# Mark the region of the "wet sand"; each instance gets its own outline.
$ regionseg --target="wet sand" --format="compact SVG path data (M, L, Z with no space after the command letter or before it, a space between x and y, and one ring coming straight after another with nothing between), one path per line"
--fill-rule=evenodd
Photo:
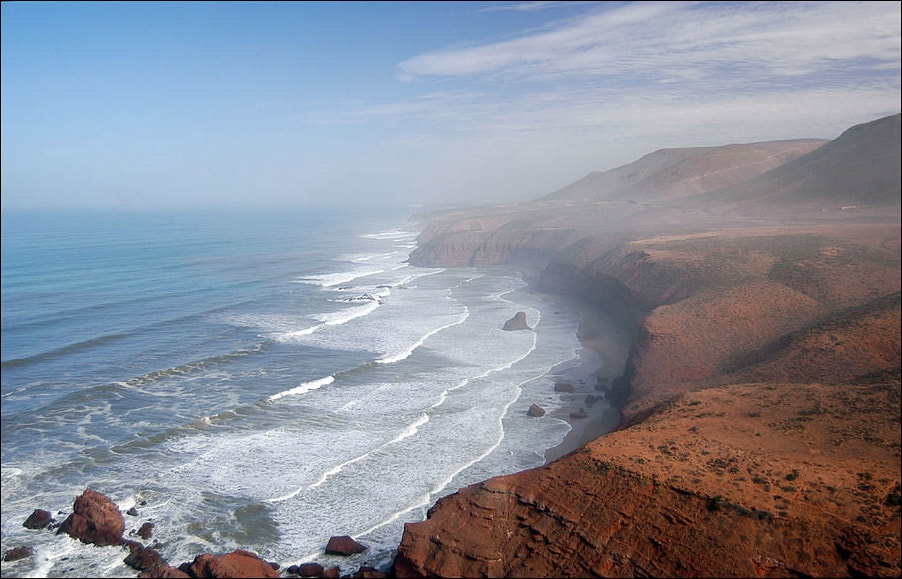
M555 382L572 385L573 391L560 393L564 404L560 409L550 412L549 415L567 421L572 427L561 444L546 451L546 462L550 462L580 448L587 443L617 428L621 419L620 408L613 407L605 398L604 387L623 374L631 345L634 336L631 332L616 324L603 311L580 302L560 295L541 294L543 298L553 303L559 304L579 316L580 323L577 335L582 346L579 362L554 374ZM570 412L579 412L581 408L586 412L586 418L571 417ZM587 396L597 397L597 402L587 403Z

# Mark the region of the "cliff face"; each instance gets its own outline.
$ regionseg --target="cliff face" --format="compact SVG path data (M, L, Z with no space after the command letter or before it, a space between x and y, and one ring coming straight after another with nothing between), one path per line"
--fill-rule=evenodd
M544 290L563 292L620 315L621 322L639 327L624 381L622 428L547 466L467 487L439 502L425 522L407 525L396 562L398 576L897 576L900 572L900 360L902 349L900 305L900 219L898 211L835 210L804 213L810 198L768 223L718 207L660 206L654 196L624 201L597 201L605 195L595 192L587 205L573 206L573 194L535 204L444 216L427 229L411 261L446 265L502 263L531 266L535 283ZM832 165L822 151L862 152L882 141L897 117L850 133L860 139L827 145L793 161L807 167ZM843 191L823 191L824 199L855 199L842 181ZM694 151L678 156L680 168L701 157ZM882 167L879 174L898 175L898 168ZM898 192L898 176L885 187ZM874 188L863 188L868 199L876 198ZM811 188L796 182L797 192Z
M770 404L788 402L783 398L795 385L776 385L768 391L755 384L689 394L677 404L662 408L640 425L603 436L582 449L544 467L466 487L436 504L425 523L407 525L394 570L401 577L473 577L712 576L716 577L895 576L899 574L899 508L887 505L886 497L898 492L897 461L898 420L874 429L874 408L898 414L898 390L879 385L851 395L843 389L811 384L801 389L809 406L787 405L775 415ZM862 466L857 430L869 423L875 446L887 445ZM806 420L816 414L831 420ZM817 452L833 446L837 453Z

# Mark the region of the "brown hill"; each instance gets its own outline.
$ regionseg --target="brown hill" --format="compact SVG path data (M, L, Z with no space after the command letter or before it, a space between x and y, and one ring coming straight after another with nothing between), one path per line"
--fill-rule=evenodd
M899 115L852 128L839 138L745 182L676 200L689 189L679 183L703 183L717 148L673 153L680 160L667 165L664 151L644 158L645 183L664 183L635 203L592 196L589 181L534 203L446 215L429 224L411 261L436 265L504 263L524 267L541 289L565 293L612 314L635 339L624 374L613 387L623 403L621 428L546 466L468 487L438 502L425 522L407 525L395 566L398 576L899 576L900 570L902 436L900 275L902 271L899 198ZM697 179L675 179L677 167L702 170ZM871 209L829 210L838 204L872 205ZM615 177L597 174L595 184ZM733 158L726 167L742 166Z
M744 181L780 166L825 144L826 140L803 139L708 147L661 149L627 165L608 171L591 173L582 179L539 200L541 201L586 203L606 200L669 201L722 188Z
M693 199L692 206L727 204L742 212L771 215L780 210L828 211L847 210L871 207L899 207L902 202L900 167L899 159L902 155L902 115L898 114L849 128L836 139L812 152L731 188L725 188Z

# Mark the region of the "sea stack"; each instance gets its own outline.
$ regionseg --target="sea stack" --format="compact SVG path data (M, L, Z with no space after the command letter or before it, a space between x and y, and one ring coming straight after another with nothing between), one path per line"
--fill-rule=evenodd
M521 311L516 313L514 317L505 322L502 329L507 331L528 330L532 329L527 324L525 312Z

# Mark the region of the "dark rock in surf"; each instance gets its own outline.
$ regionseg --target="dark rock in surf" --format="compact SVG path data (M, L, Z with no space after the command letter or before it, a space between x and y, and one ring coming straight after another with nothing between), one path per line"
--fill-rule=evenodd
M584 419L588 417L587 411L583 408L581 408L576 411L573 411L569 413L570 418L577 419Z
M191 578L191 575L179 568L173 567L168 564L164 563L141 572L136 576L140 579L180 579Z
M144 522L137 532L137 535L143 539L147 540L151 537L154 528L154 524L150 522Z
M147 570L162 565L164 561L161 554L153 548L142 546L137 547L139 548L132 549L128 556L123 560L127 565L135 570L142 571Z
M321 564L313 562L309 562L298 565L295 573L302 577L320 577L323 573L325 569Z
M507 331L528 330L532 329L527 324L525 312L521 311L516 313L514 317L505 322L502 329Z
M540 406L536 404L532 404L529 408L527 412L527 416L532 417L540 417L545 415L546 411Z
M223 555L215 556L211 554L198 555L191 564L183 564L178 567L192 577L207 577L212 578L219 577L242 578L278 578L279 574L272 564L259 558L255 553L240 549Z
M384 579L388 576L384 572L380 571L373 567L369 566L363 566L356 571L352 576L355 579Z
M29 557L33 555L34 551L31 547L25 546L19 546L8 550L4 555L3 560L7 562L11 562Z
M57 533L65 533L85 543L92 543L99 546L118 545L122 544L123 540L122 536L125 529L124 517L114 502L103 494L89 488L85 490L83 494L75 499L73 512L61 525Z
M563 382L555 382L555 392L573 392L574 388L572 384Z
M35 509L31 515L27 518L23 524L26 528L35 529L42 529L48 526L53 520L50 512L42 509Z
M133 506L126 511L126 514L132 516L136 516L139 514L138 513L137 509Z
M344 535L346 536L332 536L329 540L325 549L325 553L347 556L365 551L367 547L353 540L350 536Z

